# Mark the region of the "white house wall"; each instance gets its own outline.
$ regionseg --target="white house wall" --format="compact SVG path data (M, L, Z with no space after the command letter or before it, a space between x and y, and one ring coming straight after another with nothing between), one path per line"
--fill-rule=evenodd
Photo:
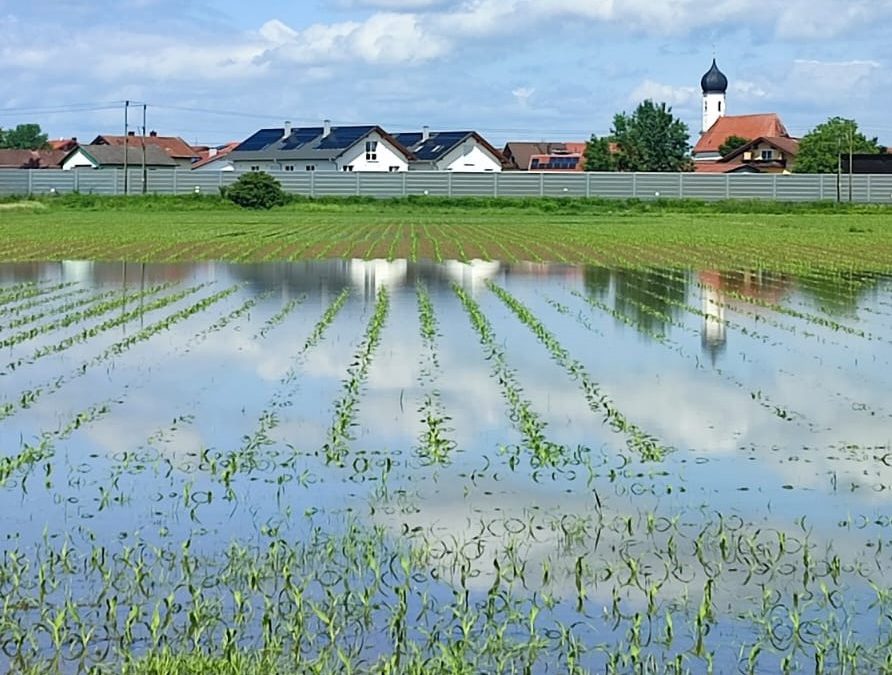
M82 167L95 168L94 163L87 158L83 151L78 150L65 160L61 166L62 170L70 170Z
M358 172L388 172L393 167L397 167L396 171L408 171L408 160L387 141L382 139L380 134L372 133L347 150L338 160L339 169L343 170L343 166L353 166L352 170ZM367 161L365 149L367 141L377 141L377 161Z
M199 172L217 173L218 172L231 172L235 170L235 165L224 156L218 160L211 162L209 162L199 167L191 169L192 171Z
M455 148L437 163L437 170L459 172L500 172L502 168L500 162L475 141L468 141Z

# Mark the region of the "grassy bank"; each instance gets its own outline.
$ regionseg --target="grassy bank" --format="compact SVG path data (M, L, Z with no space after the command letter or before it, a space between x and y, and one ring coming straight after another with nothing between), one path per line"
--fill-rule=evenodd
M855 269L881 271L892 269L892 209L883 206L760 202L632 201L533 199L446 199L429 197L379 201L366 198L298 200L268 212L245 211L216 197L140 197L122 198L73 195L51 199L0 203L0 261L79 259L169 262L219 259L246 262L342 257L527 261L617 265L641 263L734 268L759 267L796 271L814 268Z

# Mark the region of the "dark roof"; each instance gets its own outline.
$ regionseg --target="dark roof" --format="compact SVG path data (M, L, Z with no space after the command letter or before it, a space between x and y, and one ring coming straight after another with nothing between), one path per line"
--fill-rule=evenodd
M81 146L64 155L63 162L80 150L100 166L124 166L125 148L106 144L92 144ZM171 167L176 166L176 162L166 153L158 147L147 144L145 148L145 160L147 166L158 167ZM128 165L135 167L142 165L143 155L141 146L128 145L126 152L127 161Z
M475 131L441 131L439 132L430 132L426 141L422 132L414 132L395 134L394 138L412 153L418 161L427 162L433 162L438 161L467 140L472 139L490 152L497 161L503 162L502 154Z
M129 147L133 146L140 147L143 140L147 146L157 146L170 157L174 159L198 159L200 154L180 137L151 135L145 136L129 136L99 135L92 142L92 146L101 144L122 147L126 144Z
M702 76L701 83L701 87L704 94L715 93L725 94L728 87L728 82L727 78L719 69L715 59L713 59L711 67L707 73Z
M238 159L238 153L251 153L251 159L267 158L272 159L305 160L334 160L371 133L376 132L393 146L396 151L405 154L408 159L413 159L411 155L397 140L375 125L332 127L329 134L325 136L323 127L294 128L286 138L284 128L268 128L259 130L232 150L233 159Z
M66 155L65 151L52 150L2 149L0 152L0 168L33 169L59 168L61 161Z

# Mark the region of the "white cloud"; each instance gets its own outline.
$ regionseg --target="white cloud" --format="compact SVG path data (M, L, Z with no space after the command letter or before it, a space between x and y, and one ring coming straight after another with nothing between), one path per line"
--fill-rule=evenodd
M648 79L637 86L629 96L629 102L636 104L648 99L658 102L664 102L672 106L687 106L696 102L700 94L694 86L674 86L653 81Z
M783 87L782 95L802 101L835 107L846 101L865 97L872 93L875 78L882 76L881 66L879 62L868 60L857 60L838 62L830 62L815 60L796 60L789 72Z

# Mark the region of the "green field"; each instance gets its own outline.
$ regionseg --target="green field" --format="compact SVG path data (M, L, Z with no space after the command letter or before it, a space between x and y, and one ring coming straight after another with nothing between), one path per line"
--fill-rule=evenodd
M247 262L336 258L529 261L617 266L656 265L733 269L758 267L800 273L814 268L884 272L892 268L892 209L881 207L730 202L714 205L684 202L654 204L574 200L400 200L385 202L366 200L301 201L267 212L246 211L214 198L114 198L76 197L38 202L0 204L0 261L77 260L176 262L207 260Z

